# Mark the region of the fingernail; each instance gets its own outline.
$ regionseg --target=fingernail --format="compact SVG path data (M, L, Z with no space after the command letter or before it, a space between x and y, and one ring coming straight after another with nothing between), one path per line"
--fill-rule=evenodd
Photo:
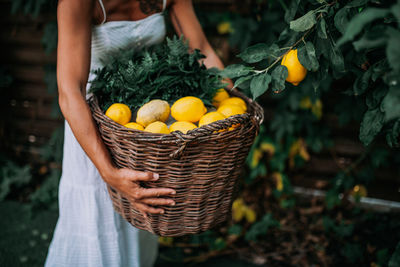
M157 173L153 173L153 180L155 181L159 179L159 174Z
M164 210L162 210L161 209L160 214L164 214Z
M171 194L174 195L176 194L176 191L172 191Z
M175 206L176 203L172 201L173 202L170 202L171 207L172 206Z

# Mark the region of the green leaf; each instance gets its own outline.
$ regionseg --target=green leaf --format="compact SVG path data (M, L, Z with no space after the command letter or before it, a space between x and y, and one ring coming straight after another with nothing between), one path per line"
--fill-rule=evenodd
M391 87L386 95L382 101L382 109L385 113L385 121L387 122L393 119L397 119L400 118L400 87L398 86L396 87Z
M290 22L290 29L295 31L298 32L302 32L307 30L313 27L316 23L315 11L313 10L310 11L301 17L297 19Z
M255 76L254 75L250 75L248 76L244 76L237 79L234 84L234 88L238 87L241 88L241 85L247 81L253 79L251 78Z
M366 4L371 1L369 0L355 0L353 1L352 1L345 6L348 7L358 7Z
M288 75L288 69L285 67L287 66L279 65L271 72L273 89L275 92L279 92L285 89L285 81Z
M393 15L397 18L399 24L400 26L400 1L396 1L398 2L390 8L391 11Z
M381 109L377 108L372 110L368 110L364 115L362 122L361 122L359 138L364 145L367 146L371 143L375 136L379 133L383 126L384 122L384 113L379 110Z
M363 75L358 76L353 86L354 94L355 95L361 95L365 92L368 87L370 78L371 78L373 68L370 67L367 71L362 74Z
M242 76L249 74L252 69L253 68L249 67L239 64L234 64L227 66L221 73L221 74L223 77L234 78Z
M254 76L251 81L250 85L250 89L252 94L253 101L254 100L258 97L266 92L268 88L271 81L271 77L269 74L265 72Z
M398 119L393 125L393 127L387 131L386 138L388 144L391 148L398 147L400 144L399 142L400 138L400 119Z
M349 22L348 18L349 10L347 7L344 7L338 11L337 12L335 15L334 20L334 24L337 29L340 33L344 34L344 33Z
M279 227L280 223L276 220L273 218L272 214L268 213L269 214L264 215L261 221L257 222L252 225L248 231L245 236L246 241L257 241L257 240L259 236L267 234L268 230L273 227Z
M364 49L368 49L375 48L385 45L387 41L387 36L381 33L386 32L386 26L382 25L378 25L375 27L373 27L364 33L362 37L358 40L352 43L356 51L359 51Z
M349 41L353 40L356 35L361 32L365 25L377 19L385 17L389 12L389 10L387 9L371 8L367 8L362 12L356 15L348 24L343 35L338 41L337 45L340 46L345 43Z
M326 23L324 18L322 17L319 21L317 25L317 34L319 38L326 39L328 38L326 30Z
M298 51L298 58L300 62L307 70L312 71L317 71L319 67L319 63L316 56L314 45L310 42L306 42L305 46L302 46Z
M243 228L240 224L233 224L228 230L228 234L233 235L235 235L240 236L242 232Z
M290 21L292 21L295 16L296 12L297 12L298 6L300 2L300 0L292 0L294 1L290 1L290 4L288 10L285 12L284 19L286 23L290 23Z
M344 73L345 71L344 59L342 53L339 49L337 45L331 42L330 41L329 51L328 49L329 55L329 59L332 64L334 71L338 72L339 73Z
M239 57L243 60L248 63L255 63L267 58L269 50L267 45L263 43L259 43L259 44L254 45L247 48L241 53L237 56Z
M400 73L400 48L399 50L400 42L400 33L399 31L394 29L395 28L389 28L387 29L388 39L388 43L386 49L386 53L388 61L391 67L396 71Z

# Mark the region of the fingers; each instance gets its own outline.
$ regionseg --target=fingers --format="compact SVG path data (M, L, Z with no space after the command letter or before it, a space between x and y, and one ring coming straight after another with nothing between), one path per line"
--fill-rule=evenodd
M136 203L135 205L139 211L146 213L159 214L163 214L164 212L164 210L160 208L156 208L149 206L145 204L140 203Z
M159 179L159 174L151 172L147 172L135 171L133 179L135 181L155 181Z
M149 189L143 188L139 188L135 193L135 197L136 199L151 198L162 196L166 196L175 195L176 193L176 191L172 189L168 188L153 188Z
M175 203L174 201L170 199L154 198L143 198L145 199L141 199L140 202L145 204L155 206L164 205L168 205L172 206L176 204Z

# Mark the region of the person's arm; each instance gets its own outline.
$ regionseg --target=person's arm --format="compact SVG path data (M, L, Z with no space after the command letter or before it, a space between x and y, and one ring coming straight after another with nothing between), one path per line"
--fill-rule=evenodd
M142 212L159 213L163 213L162 209L150 207L149 205L165 205L173 203L173 200L155 198L159 196L174 193L174 190L165 188L153 189L144 189L139 186L139 181L147 181L156 179L157 175L150 172L141 172L128 169L115 167L107 150L102 140L92 117L91 111L85 99L86 91L86 86L88 78L90 65L91 23L94 0L59 0L57 10L58 32L57 63L57 78L59 97L59 103L62 113L70 126L74 135L79 143L98 170L103 179L108 183L117 189L123 192L125 196L135 202L136 208Z
M208 68L215 67L220 69L224 69L224 65L221 60L215 52L208 41L200 24L195 13L191 0L173 0L170 10L170 18L176 32L179 37L182 34L189 43L189 47L192 49L199 49L206 57L203 61L205 66ZM234 87L230 79L225 80L229 83L228 87L230 88Z

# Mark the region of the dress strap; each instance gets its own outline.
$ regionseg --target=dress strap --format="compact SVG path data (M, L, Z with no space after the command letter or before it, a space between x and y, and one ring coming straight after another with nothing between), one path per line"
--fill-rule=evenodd
M103 12L103 18L104 16L102 23L100 24L104 24L106 20L106 14L104 6L102 2L102 0L99 0L100 5ZM165 3L165 0L164 1Z
M166 8L166 6L167 0L163 0L163 4L162 13Z

